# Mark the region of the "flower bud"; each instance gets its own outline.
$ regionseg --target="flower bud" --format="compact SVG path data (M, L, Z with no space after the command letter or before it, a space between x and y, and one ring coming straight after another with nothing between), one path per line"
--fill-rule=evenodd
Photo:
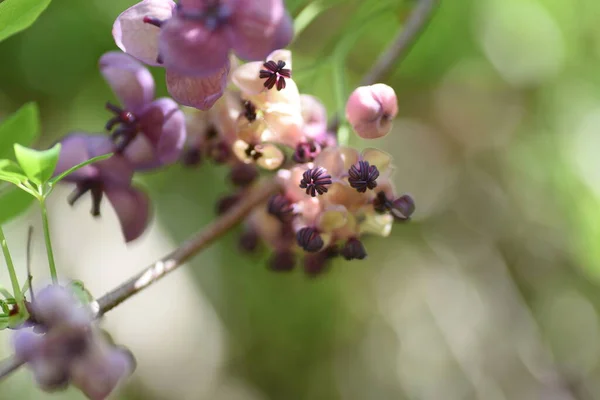
M382 137L388 134L392 126L392 121L396 115L398 110L397 99L394 89L384 84L377 84L369 86L363 86L355 89L349 98L346 107L346 118L359 136L365 139L374 139Z

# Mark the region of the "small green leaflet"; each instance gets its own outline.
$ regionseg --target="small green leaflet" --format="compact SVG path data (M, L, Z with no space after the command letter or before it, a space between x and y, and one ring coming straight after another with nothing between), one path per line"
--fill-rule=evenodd
M31 182L32 182L38 185L42 185L50 180L56 167L60 154L61 145L59 143L47 150L36 150L16 144L14 146L15 155L19 164Z
M36 103L27 103L14 113L0 122L0 159L9 158L13 158L13 147L15 143L27 146L31 145L38 136L40 131L39 116L39 112Z
M50 3L51 0L5 0L0 3L0 41L1 41L27 28L35 22L35 21Z

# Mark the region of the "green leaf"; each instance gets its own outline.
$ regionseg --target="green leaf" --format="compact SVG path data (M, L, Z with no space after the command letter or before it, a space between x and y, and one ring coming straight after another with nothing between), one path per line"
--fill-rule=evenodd
M14 113L5 119L0 126L0 158L13 158L13 145L16 143L27 146L32 144L34 140L38 137L40 129L39 124L39 113L36 103L27 103ZM0 26L2 25L1 21Z
M65 178L65 177L79 169L96 162L110 158L114 153L108 153L110 154L101 155L90 159L71 168L57 176L48 181L52 184L54 184Z
M26 211L34 200L34 197L14 186L10 185L0 191L0 225Z
M5 0L0 3L0 41L1 41L27 28L34 23L39 16L47 7L50 4L50 0Z
M94 299L92 295L87 289L82 281L77 280L73 280L68 284L67 288L71 290L77 299L83 304L87 304L91 303Z
M9 317L4 316L0 316L0 330L3 330L7 328L9 323Z
M6 181L18 185L27 181L27 177L24 173L20 166L13 161L4 159L0 161L0 180Z
M15 155L21 167L29 179L37 185L41 185L47 182L52 176L59 158L61 146L58 142L55 146L50 149L41 151L25 147L18 144L14 144Z

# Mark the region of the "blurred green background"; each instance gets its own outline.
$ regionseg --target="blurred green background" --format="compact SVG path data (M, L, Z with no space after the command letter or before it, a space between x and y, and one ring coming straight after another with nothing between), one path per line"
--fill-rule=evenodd
M318 279L308 279L301 270L280 276L265 269L266 252L247 256L237 252L237 234L233 232L174 275L107 315L106 326L118 342L132 348L140 363L135 374L115 399L348 399L600 399L600 289L600 2L594 0L444 0L434 18L407 58L384 79L398 93L400 113L392 133L374 144L394 154L398 190L412 194L418 207L413 223L395 226L390 238L366 240L369 257L365 262L338 262ZM55 0L32 28L0 43L0 119L28 101L39 102L43 124L42 146L73 130L100 132L108 117L103 103L114 98L97 71L97 59L106 51L116 49L110 33L113 21L133 0ZM58 261L66 275L82 278L98 296L166 252L214 218L215 200L233 189L224 184L226 171L208 164L192 171L176 167L141 178L154 198L155 218L151 231L129 247L124 247L114 217L108 209L102 222L92 221L85 203L72 209L65 204L66 189L55 194L50 205ZM402 25L416 0L334 0L315 3L332 5L303 30L294 43L294 74L301 91L322 97L332 112L334 108L331 55L340 43L353 45L345 60L349 88L353 88ZM74 390L49 396L34 389L28 371L21 371L0 384L0 399L82 398ZM8 225L9 243L23 265L26 226L31 223L40 234L37 210L32 210ZM36 236L34 271L45 272L42 239ZM315 1L287 1L294 17ZM157 87L164 94L164 72L156 68ZM3 333L4 353L8 354L9 333ZM354 138L355 146L374 145Z

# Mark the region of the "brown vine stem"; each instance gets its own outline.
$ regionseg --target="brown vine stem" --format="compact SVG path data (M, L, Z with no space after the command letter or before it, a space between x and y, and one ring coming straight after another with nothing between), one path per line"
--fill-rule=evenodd
M191 237L175 250L138 273L122 284L90 304L96 318L100 317L134 295L156 282L180 266L203 250L238 224L258 205L266 200L281 189L280 185L276 179L267 179L257 184L250 193L223 215ZM0 364L0 380L17 370L24 362L12 356Z
M410 14L405 23L400 29L392 41L369 70L365 74L361 80L359 86L373 85L384 78L394 65L404 60L415 43L427 26L441 0L419 0L417 4ZM337 131L341 116L336 114L331 117L328 126L331 131Z
M393 40L380 56L370 69L363 77L360 82L361 86L374 84L388 73L394 64L401 62L406 56L428 24L441 0L420 0L408 17L406 22Z

